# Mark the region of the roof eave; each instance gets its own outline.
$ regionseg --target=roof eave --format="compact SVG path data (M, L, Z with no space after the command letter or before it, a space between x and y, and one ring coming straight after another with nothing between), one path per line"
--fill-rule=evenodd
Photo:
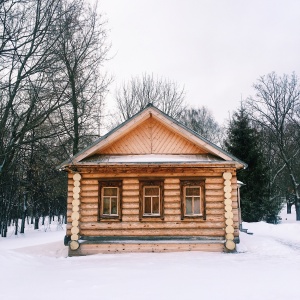
M81 167L87 168L104 167L108 166L113 167L120 167L120 166L124 167L128 166L129 167L143 167L147 166L168 167L180 167L184 166L188 168L189 167L195 167L199 168L204 167L234 167L237 169L243 168L244 165L238 164L234 161L209 162L189 162L183 161L185 162L117 162L119 163L111 162L98 162L100 163L95 162L91 163L92 162L81 162L75 165L70 164L62 166L61 170L69 170L73 171Z

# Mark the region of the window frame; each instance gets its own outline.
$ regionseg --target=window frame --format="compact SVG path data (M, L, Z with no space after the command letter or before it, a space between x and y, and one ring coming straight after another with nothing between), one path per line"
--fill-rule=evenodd
M139 180L139 203L140 201L139 209L139 216L140 220L150 218L159 218L163 220L164 218L164 201L163 197L164 193L164 181L160 179L153 179L155 180L147 179L141 179L143 180ZM146 214L144 213L145 207L145 188L147 188L148 187L158 187L159 189L159 214L155 213L156 214Z
M199 219L206 220L205 197L205 180L203 179L192 179L186 180L188 179L183 179L181 180L180 181L180 191L181 197L180 195L181 201L181 218L182 220L187 219ZM200 214L186 214L186 188L189 187L200 187Z
M112 180L108 179L106 180L99 180L98 185L98 222L102 220L103 219L108 220L106 219L121 220L122 216L121 210L122 192L122 180ZM104 202L103 201L103 194L104 188L118 188L117 197L117 214L103 214L103 206Z

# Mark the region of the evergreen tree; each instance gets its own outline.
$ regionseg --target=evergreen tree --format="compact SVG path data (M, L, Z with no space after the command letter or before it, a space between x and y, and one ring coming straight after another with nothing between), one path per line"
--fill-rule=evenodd
M266 210L268 206L268 173L261 147L260 137L256 129L252 125L245 109L241 106L239 110L235 112L229 125L228 136L225 142L225 146L230 153L231 153L248 164L248 168L238 171L237 178L245 184L241 189L241 200L242 220L248 222L256 222L262 220L267 215Z

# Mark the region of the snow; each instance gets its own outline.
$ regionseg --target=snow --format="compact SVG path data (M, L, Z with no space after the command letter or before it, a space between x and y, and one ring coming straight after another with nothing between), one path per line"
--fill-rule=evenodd
M293 300L300 299L299 292L300 264L300 222L295 221L294 209L292 215L286 215L283 210L281 224L275 225L262 222L256 223L243 223L243 227L251 231L254 235L240 234L241 242L237 248L237 254L198 252L163 253L100 254L83 257L67 257L67 248L63 244L63 239L65 232L59 225L45 226L38 230L27 228L25 234L14 236L12 227L7 238L0 238L0 299L11 300L20 299L25 300L46 299L105 299L140 300L157 299L222 299L241 299L245 300L258 299L270 300L285 299Z
M217 162L224 161L214 156L209 154L195 155L178 155L170 154L172 155L162 154L143 154L141 155L94 155L83 160L82 163L90 162L105 163L143 163L141 162L148 163L156 163L185 162L195 162L193 163L200 162Z

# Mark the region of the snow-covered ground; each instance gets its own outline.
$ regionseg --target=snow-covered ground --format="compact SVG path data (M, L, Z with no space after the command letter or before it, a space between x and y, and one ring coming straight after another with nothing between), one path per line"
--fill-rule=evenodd
M241 242L238 246L238 252L233 254L197 252L165 253L102 254L84 257L67 257L67 247L63 246L63 238L65 233L60 226L52 225L51 230L46 226L37 231L28 228L24 235L14 236L12 228L9 237L0 239L0 300L70 299L74 300L81 299L89 300L96 299L144 300L163 299L206 299L210 300L243 299L267 300L280 299L296 300L300 299L299 281L300 277L300 222L295 221L294 209L292 215L282 214L282 223L278 225L267 224L263 222L242 224L254 235L241 234Z

